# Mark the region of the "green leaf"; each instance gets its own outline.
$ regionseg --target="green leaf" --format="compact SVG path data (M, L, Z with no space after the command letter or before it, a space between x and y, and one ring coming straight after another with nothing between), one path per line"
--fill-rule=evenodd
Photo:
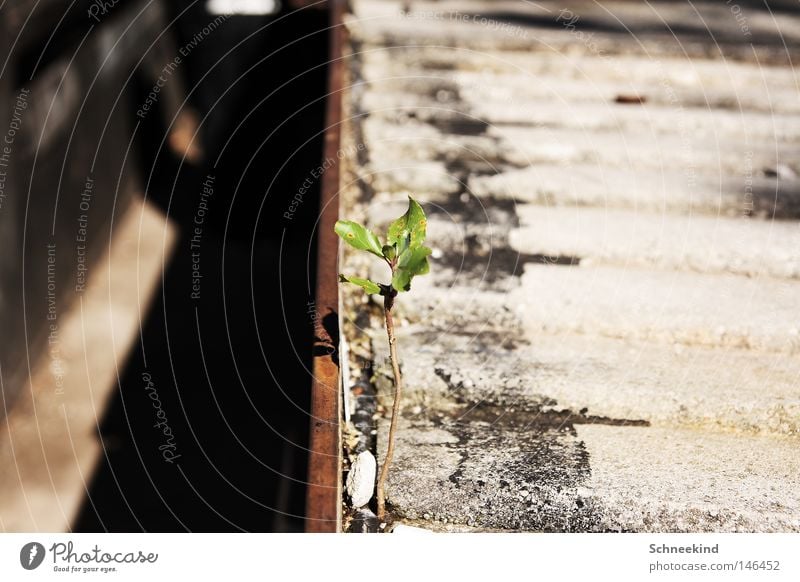
M390 261L394 259L397 255L397 248L393 245L384 245L382 248L383 256Z
M335 232L346 242L355 248L361 250L365 250L383 258L382 246L380 240L372 231L353 221L346 221L338 220L335 225Z
M412 249L408 249L398 260L398 267L407 270L414 275L420 275L429 273L429 266L427 258L432 252L432 249L424 246L420 246Z
M411 240L411 236L409 232L401 238L397 244L397 252L398 256L403 254L407 249L408 251Z
M409 196L409 205L405 214L390 225L387 235L387 240L390 245L397 245L398 250L401 254L405 249L418 247L425 241L427 224L425 214L422 208L414 199Z
M376 283L370 280L354 277L350 277L340 274L339 278L340 282L348 282L360 286L366 293L371 294L379 294L381 290L380 286Z
M392 287L399 292L408 291L410 290L410 285L412 277L407 271L403 270L397 270L394 274L392 280Z
M392 285L398 292L410 290L410 284L414 276L427 274L429 271L429 264L427 258L432 251L429 247L419 246L415 248L409 248L400 255L392 281Z

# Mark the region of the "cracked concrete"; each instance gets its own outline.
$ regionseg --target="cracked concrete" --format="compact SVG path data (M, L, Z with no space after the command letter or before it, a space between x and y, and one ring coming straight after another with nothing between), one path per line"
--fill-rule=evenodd
M798 241L800 210L800 98L788 59L800 58L778 38L800 38L800 18L785 12L772 22L759 11L748 12L754 35L745 42L726 8L712 2L692 3L713 29L716 47L679 3L638 4L577 2L569 9L580 17L574 31L557 21L561 4L471 1L413 2L409 14L400 1L356 0L348 23L355 52L349 61L354 88L347 103L354 130L367 147L352 170L356 186L343 192L343 205L379 232L403 210L407 193L423 201L427 214L432 274L415 279L413 291L398 298L398 343L406 385L395 460L386 494L394 518L438 531L800 531L800 329ZM348 336L368 336L380 409L387 411L393 395L385 337L376 301L362 303L356 289L342 288L352 320L343 327ZM347 272L385 279L385 267L344 251ZM385 453L388 417L377 418L378 459ZM675 39L664 33L662 19L678 31ZM349 379L358 391L364 380L360 371Z

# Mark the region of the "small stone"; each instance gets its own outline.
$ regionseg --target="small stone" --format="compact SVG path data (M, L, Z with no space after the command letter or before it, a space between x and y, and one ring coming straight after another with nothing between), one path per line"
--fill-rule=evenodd
M378 531L379 521L376 515L369 508L361 508L354 513L351 523L348 529L348 533L375 533Z
M352 506L357 508L366 505L370 500L374 491L377 468L377 464L375 459L371 452L367 451L363 451L356 458L352 465L346 481L346 490L351 500Z

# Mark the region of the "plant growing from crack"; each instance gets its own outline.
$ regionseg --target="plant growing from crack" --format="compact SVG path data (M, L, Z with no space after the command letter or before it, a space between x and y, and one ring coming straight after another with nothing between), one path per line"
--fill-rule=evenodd
M377 515L380 520L385 520L385 486L394 451L395 434L399 415L402 391L402 379L397 352L393 315L394 302L398 293L409 291L414 276L429 273L428 257L431 253L431 249L423 245L426 237L426 216L421 206L410 195L407 212L388 227L385 244L371 231L358 223L350 221L337 221L335 231L346 243L357 249L371 253L384 260L391 270L391 284L383 284L360 278L340 275L340 281L358 285L368 294L378 294L384 297L384 317L390 352L390 360L394 377L395 392L390 421L387 450L377 483Z

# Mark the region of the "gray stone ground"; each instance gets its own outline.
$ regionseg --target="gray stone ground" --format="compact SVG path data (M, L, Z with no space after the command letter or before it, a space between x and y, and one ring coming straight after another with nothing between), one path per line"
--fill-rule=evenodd
M409 192L426 204L433 255L431 275L415 280L413 292L400 298L399 346L407 385L395 462L387 496L395 516L435 530L629 531L800 531L800 94L791 62L800 60L800 15L784 9L791 3L773 3L774 13L743 2L739 20L726 3L444 1L436 2L356 0L348 24L351 42L348 140L365 145L343 191L343 210L379 229L402 212ZM350 385L363 381L363 361L373 359L381 403L388 409L392 389L379 310L345 287L346 333L351 345ZM346 251L341 270L385 280L382 267ZM385 451L388 418L379 418L378 457Z

